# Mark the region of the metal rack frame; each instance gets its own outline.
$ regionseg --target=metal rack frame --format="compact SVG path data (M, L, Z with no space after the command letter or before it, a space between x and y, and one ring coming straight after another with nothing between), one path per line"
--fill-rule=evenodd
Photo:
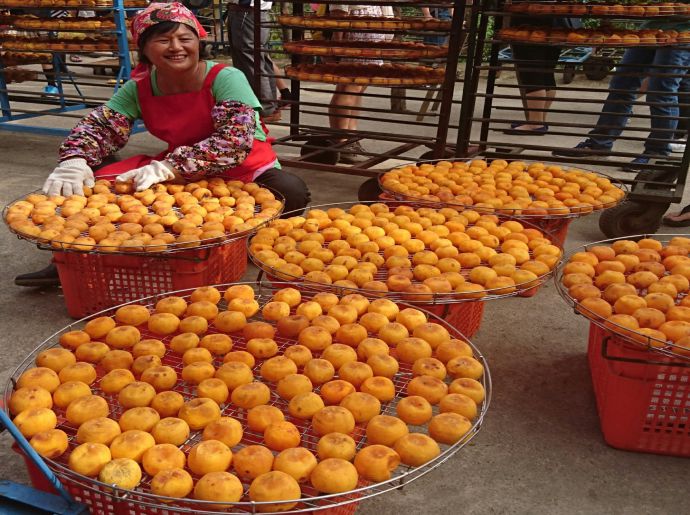
M511 42L495 37L515 13L505 10L505 0L481 0L473 4L469 38L473 64L466 75L467 86L464 92L456 149L457 156L475 153L491 158L505 159L544 160L547 152L548 160L578 165L602 165L601 158L618 160L613 165L625 165L628 161L641 155L642 149L638 152L606 150L599 151L593 156L563 156L551 157L550 152L562 148L543 144L526 135L515 141L500 135L510 122L521 121L523 108L504 105L508 100L521 100L520 85L496 82L500 71L514 71L522 63L525 71L544 71L543 62L529 61L526 66L524 61L513 59L499 59L499 51ZM641 233L653 233L659 228L661 217L671 203L680 202L685 187L690 160L690 148L686 148L682 157L667 156L638 167L633 178L629 172L621 174L620 180L631 185L631 192L627 201L602 215L599 228L610 237ZM562 105L545 109L533 109L573 117L570 121L551 123L549 134L585 139L593 124L578 117L601 114L602 99L611 91L607 85L598 87L559 84L554 89L569 95L555 100ZM648 127L631 127L629 123L616 141L626 141L639 144L647 139ZM607 22L613 19L629 23L644 21L645 17L626 15L599 15L591 13L580 16ZM686 108L690 103L690 93L679 92L679 105ZM645 113L630 113L629 119L648 120L653 117ZM557 47L580 46L598 46L591 43L568 44L554 43ZM653 105L645 100L636 100L633 105L645 107ZM575 17L578 15L550 13L551 18ZM486 33L492 20L494 37L490 40ZM668 14L669 18L688 19L687 15ZM482 92L480 85L481 76L486 76L486 84ZM598 98L576 98L578 92ZM626 73L618 63L618 70L607 75ZM478 146L477 152L470 152L472 144ZM555 74L565 74L571 71L556 70ZM531 0L530 3L543 3L545 0ZM478 136L472 133L479 126ZM475 115L475 109L479 109L480 115ZM485 58L486 47L490 50Z
M70 112L96 107L109 98L88 97L80 90L79 85L105 86L101 83L87 83L78 81L87 76L67 70L58 52L51 50L52 64L59 94L46 96L33 92L10 92L3 72L4 66L0 59L0 130L4 131L63 136L69 134L69 130L50 126L46 124L27 124L13 123L24 120L31 120L45 116L64 116L74 118L82 118ZM141 9L140 7L124 7L124 0L113 0L113 7L66 6L30 7L36 9L48 10L57 8L67 10L92 10L98 12L112 12L116 27L114 31L117 41L118 70L115 79L114 89L116 92L121 83L129 79L132 69L127 38L126 12ZM41 110L13 107L13 103L30 103L48 107ZM64 83L74 85L78 95L65 94ZM137 132L141 130L139 126Z
M332 93L330 86L314 85L303 86L299 80L290 79L293 100L289 102L291 106L289 122L275 124L289 128L289 135L278 138L273 142L274 147L301 148L303 155L297 158L280 158L283 164L307 169L328 171L375 178L381 170L373 168L391 159L410 161L418 160L420 147L426 158L440 158L448 155L447 142L450 126L451 108L460 102L452 100L456 84L463 81L457 79L458 59L467 32L463 25L464 16L467 5L466 0L417 2L407 1L393 3L397 7L445 7L454 9L450 30L430 32L371 29L333 29L339 31L390 33L404 33L408 35L449 35L445 77L443 83L438 86L439 96L433 101L439 104L439 113L400 112L372 107L361 107L357 119L365 121L375 121L393 113L402 117L388 120L391 131L358 130L348 131L328 128L328 123L317 125L305 123L302 115L327 115L327 104L316 102L305 102L300 98L302 92ZM365 154L370 158L356 165L348 166L313 161L317 155L330 152L337 154L347 145L361 140L391 144L393 148L387 151L373 150ZM255 33L254 59L255 71L255 90L263 101L278 101L261 92L260 77L265 76L260 67L262 53L276 51L260 47L260 32L262 27L278 28L282 26L276 23L261 25L259 9L254 9ZM406 89L425 94L406 97L405 99L429 103L428 88L421 86L393 87L393 91ZM401 124L418 126L421 133L414 135L398 133L397 129ZM305 0L292 2L294 16L303 15ZM365 98L390 98L385 94L369 90L358 94ZM292 28L292 41L304 39L305 28ZM362 4L357 0L327 0L326 4ZM379 6L392 4L384 0L368 0L365 5ZM291 58L292 66L301 63L301 55L293 54ZM314 143L315 138L337 140L323 145ZM412 119L402 118L406 115L422 115ZM432 117L434 121L426 122L418 118ZM286 0L278 0L283 5Z

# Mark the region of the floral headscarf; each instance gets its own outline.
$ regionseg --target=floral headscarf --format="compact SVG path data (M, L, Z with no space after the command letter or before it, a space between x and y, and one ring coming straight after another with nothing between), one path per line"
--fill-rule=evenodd
M147 29L159 23L169 21L179 23L188 26L196 31L200 39L206 38L208 34L191 11L179 2L163 3L156 2L151 4L135 16L132 23L132 32L134 43L137 44L140 36Z

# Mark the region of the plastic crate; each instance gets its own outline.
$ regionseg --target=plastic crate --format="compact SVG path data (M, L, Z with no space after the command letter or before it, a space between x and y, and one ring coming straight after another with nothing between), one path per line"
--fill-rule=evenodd
M95 487L87 487L68 478L61 478L62 484L75 500L88 506L92 514L123 515L171 515L176 513L174 506L162 505L158 507L144 505L127 499L119 499ZM15 443L11 449L23 458L33 487L47 493L57 494L56 490L40 471L38 467L29 459ZM308 512L317 515L354 515L360 502L355 501L345 505Z
M217 247L173 253L163 257L157 256L92 254L71 252L53 252L53 260L57 267L68 312L71 317L80 318L117 305L155 294L184 289L236 281L241 278L247 267L246 237Z
M554 218L548 219L530 218L529 221L530 222L540 229L548 233L547 237L551 240L553 244L562 248L566 240L569 226L573 219L574 218Z
M607 445L625 450L686 457L690 456L690 363L678 361L633 346L610 335L606 330L591 323L589 339L588 357L601 427Z
M434 314L443 319L462 333L465 337L470 338L475 335L480 328L483 316L485 304L483 301L462 302L462 303L439 305L419 305L415 306Z

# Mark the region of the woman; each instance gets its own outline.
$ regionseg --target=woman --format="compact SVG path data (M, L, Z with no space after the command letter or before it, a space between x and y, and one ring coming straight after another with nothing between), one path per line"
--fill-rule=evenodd
M556 95L556 82L555 75L561 51L561 47L544 45L515 43L511 46L521 98L525 115L525 121L518 121L511 123L511 127L503 132L518 136L536 136L545 135L549 129L546 118ZM532 26L544 27L547 31L553 27L558 28L576 29L582 26L579 18L556 18L513 17L510 23L516 26L526 22Z
M304 208L310 199L306 184L298 177L282 170L259 118L261 106L242 72L233 68L200 59L198 20L180 3L152 3L134 18L132 26L133 39L138 48L141 61L148 65L148 70L129 81L103 106L98 107L78 123L59 148L60 163L46 180L42 191L49 195L83 194L83 186L92 186L96 177L117 175L116 181L132 181L137 191L142 191L158 183L175 179L194 180L218 176L245 181L253 181L278 191L286 198L286 211ZM126 144L136 119L141 119L152 134L167 143L167 149L155 156L139 155L92 170ZM14 283L25 286L56 284L57 278L53 267L40 272L18 276Z
M329 106L329 125L333 129L350 134L357 131L359 111L361 107L364 93L366 86L351 84L337 84ZM381 6L354 5L331 5L329 11L332 16L364 16L383 17L384 13ZM357 164L369 160L372 156L368 156L358 140L340 148L340 162L346 164ZM371 41L373 42L388 40L387 35L375 33L343 32L334 32L333 40ZM371 64L384 64L381 60L344 59L340 61L353 61Z

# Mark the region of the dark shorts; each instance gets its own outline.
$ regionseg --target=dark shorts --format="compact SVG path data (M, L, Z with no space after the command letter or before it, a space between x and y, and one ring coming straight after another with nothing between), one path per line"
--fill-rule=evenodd
M540 45L518 44L512 45L513 57L517 71L518 83L527 93L545 89L552 89L556 86L555 75L555 69L557 65L561 49L557 47L552 47Z

